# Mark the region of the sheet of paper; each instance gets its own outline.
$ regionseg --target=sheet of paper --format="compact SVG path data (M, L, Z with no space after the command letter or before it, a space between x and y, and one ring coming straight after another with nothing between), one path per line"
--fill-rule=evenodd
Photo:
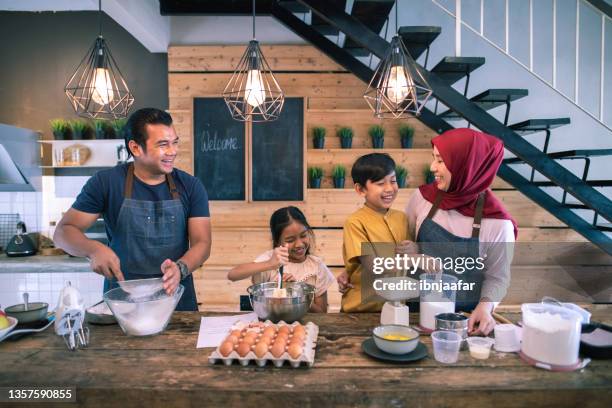
M233 325L238 322L244 322L248 323L258 320L256 313L251 313L227 316L209 317L202 317L200 327L197 344L196 348L212 347L216 347L219 345Z

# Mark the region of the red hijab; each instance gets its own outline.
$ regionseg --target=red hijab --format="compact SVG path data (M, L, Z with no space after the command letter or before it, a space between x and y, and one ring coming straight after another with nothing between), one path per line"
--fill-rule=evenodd
M432 139L432 145L437 148L446 166L452 175L449 189L445 193L438 189L435 182L420 186L420 192L426 200L433 203L439 191L445 195L438 208L446 210L455 210L468 217L474 217L477 198L480 193L485 192L485 201L482 218L507 219L513 223L515 238L518 234L517 224L501 203L493 194L490 187L503 159L503 143L498 139L490 135L467 128L460 128L447 131Z

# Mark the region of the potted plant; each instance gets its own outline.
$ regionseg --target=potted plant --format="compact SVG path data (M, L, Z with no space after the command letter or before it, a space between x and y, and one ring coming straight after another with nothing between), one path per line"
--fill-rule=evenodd
M83 139L85 130L86 130L86 125L84 121L80 120L72 120L74 121L70 121L70 127L72 131L72 135L73 139L78 140L79 140Z
M334 185L334 188L344 188L345 182L345 177L346 171L345 167L341 165L338 165L333 168L333 173L332 173Z
M320 167L309 167L308 169L309 183L310 188L320 188L321 182L322 176L323 178L323 169Z
M372 142L373 148L378 149L382 149L384 146L384 137L385 131L382 125L374 125L370 127L368 132L371 138Z
M93 123L94 128L95 132L95 138L98 139L106 139L106 136L108 125L107 121L103 120L94 120Z
M399 165L395 167L395 172L396 178L398 185L399 188L404 188L406 185L406 183L408 175L408 170L404 167Z
M412 148L413 144L414 129L411 125L403 124L399 126L399 131L401 143L401 147L405 149L409 149Z
M322 149L324 148L326 129L322 127L317 127L313 128L313 144L315 149Z
M121 139L125 139L125 133L127 121L126 119L119 119L112 121L111 124L110 124L114 134L114 138Z
M84 122L83 137L83 139L95 139L96 137L96 133L95 128L93 124L89 122Z
M433 172L430 169L429 165L424 168L424 172L425 182L427 184L429 184L435 181L435 177Z
M71 129L68 122L62 119L54 119L50 121L50 122L53 135L55 140L69 140L72 138L71 133Z
M341 148L346 149L350 149L352 146L353 132L352 128L348 127L341 127L337 132L338 137L340 138Z

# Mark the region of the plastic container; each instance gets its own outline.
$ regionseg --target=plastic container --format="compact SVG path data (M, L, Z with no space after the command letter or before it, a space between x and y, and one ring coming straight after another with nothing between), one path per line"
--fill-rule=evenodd
M436 361L446 364L456 363L459 355L459 350L462 340L461 336L455 332L445 331L436 331L431 334L432 341L433 343L434 357Z
M580 343L581 325L582 315L570 309L550 304L532 303L521 305L523 326L521 352L527 357L537 362L557 366L561 369L565 366L573 366L577 364Z
M435 288L436 284L457 283L457 278L451 275L441 274L432 274L426 273L420 275L420 301L419 324L422 328L430 330L435 330L435 315L442 313L453 313L455 309L456 291L450 290L440 291Z
M467 341L469 348L470 354L473 358L478 359L488 359L490 354L491 347L496 342L492 339L487 337L468 337Z
M126 335L139 336L144 336L157 334L164 331L185 288L180 284L172 296L167 295L163 289L148 296L135 297L126 292L121 287L110 290L103 295L104 300L111 310L120 326Z

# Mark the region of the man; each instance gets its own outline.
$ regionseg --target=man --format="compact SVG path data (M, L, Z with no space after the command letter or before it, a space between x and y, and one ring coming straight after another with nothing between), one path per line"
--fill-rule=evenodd
M197 301L191 272L203 264L210 254L211 242L211 231L207 192L199 179L173 167L178 151L178 140L169 113L153 108L144 108L133 113L127 123L126 147L134 159L134 163L120 164L111 169L100 171L88 180L74 203L58 224L54 236L55 244L73 255L89 258L92 270L105 276L104 291L117 287L117 280L143 279L163 276L163 286L168 294L172 294L181 282L185 288L176 310L197 310ZM109 246L87 238L83 233L103 214L106 229L109 239Z

